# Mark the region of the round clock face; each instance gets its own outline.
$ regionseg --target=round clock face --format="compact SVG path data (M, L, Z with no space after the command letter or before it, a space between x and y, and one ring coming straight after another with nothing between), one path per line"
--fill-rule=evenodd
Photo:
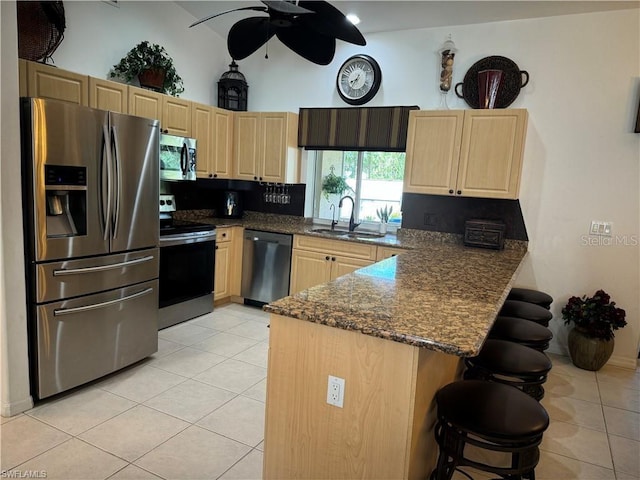
M346 102L352 105L361 105L366 103L374 97L380 86L382 77L381 70L378 64L372 57L365 55L354 55L345 61L339 69L336 82L338 94Z

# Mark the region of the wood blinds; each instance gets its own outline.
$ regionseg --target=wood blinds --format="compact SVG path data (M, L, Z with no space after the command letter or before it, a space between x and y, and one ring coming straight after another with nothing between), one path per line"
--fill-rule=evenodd
M419 109L419 106L396 106L392 107L323 108L301 108L299 112L298 146L311 150L388 151L405 151L407 134L409 111Z

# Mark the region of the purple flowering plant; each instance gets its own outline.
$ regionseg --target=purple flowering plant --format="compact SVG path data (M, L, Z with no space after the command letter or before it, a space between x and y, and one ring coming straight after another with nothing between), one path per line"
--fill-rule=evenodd
M562 310L562 317L567 325L574 321L576 327L592 338L597 338L605 340L610 340L614 338L613 331L623 327L628 323L625 321L626 311L616 306L615 302L610 301L610 296L602 290L598 290L592 297L586 297L586 295L581 298L572 296Z

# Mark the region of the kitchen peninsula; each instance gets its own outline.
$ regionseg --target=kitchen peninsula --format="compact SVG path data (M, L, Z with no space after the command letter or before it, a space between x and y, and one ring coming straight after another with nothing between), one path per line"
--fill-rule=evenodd
M433 432L436 411L433 398L437 389L460 377L463 357L477 354L514 280L526 252L523 248L498 251L467 248L457 244L432 242L419 249L391 258L265 306L271 317L265 432L264 478L427 478L435 464L437 449ZM329 375L345 379L343 409L327 404L327 384Z

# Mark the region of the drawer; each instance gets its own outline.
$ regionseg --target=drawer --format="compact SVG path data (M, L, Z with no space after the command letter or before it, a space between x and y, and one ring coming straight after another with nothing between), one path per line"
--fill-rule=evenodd
M231 227L217 227L216 230L216 243L220 243L227 242L231 241L233 236L233 228Z
M376 260L379 261L407 252L409 250L399 248L379 246L377 248L377 255Z
M340 255L356 258L371 260L376 260L377 245L368 245L356 242L345 241L325 239L310 236L300 235L294 236L294 248L317 252L325 254Z

